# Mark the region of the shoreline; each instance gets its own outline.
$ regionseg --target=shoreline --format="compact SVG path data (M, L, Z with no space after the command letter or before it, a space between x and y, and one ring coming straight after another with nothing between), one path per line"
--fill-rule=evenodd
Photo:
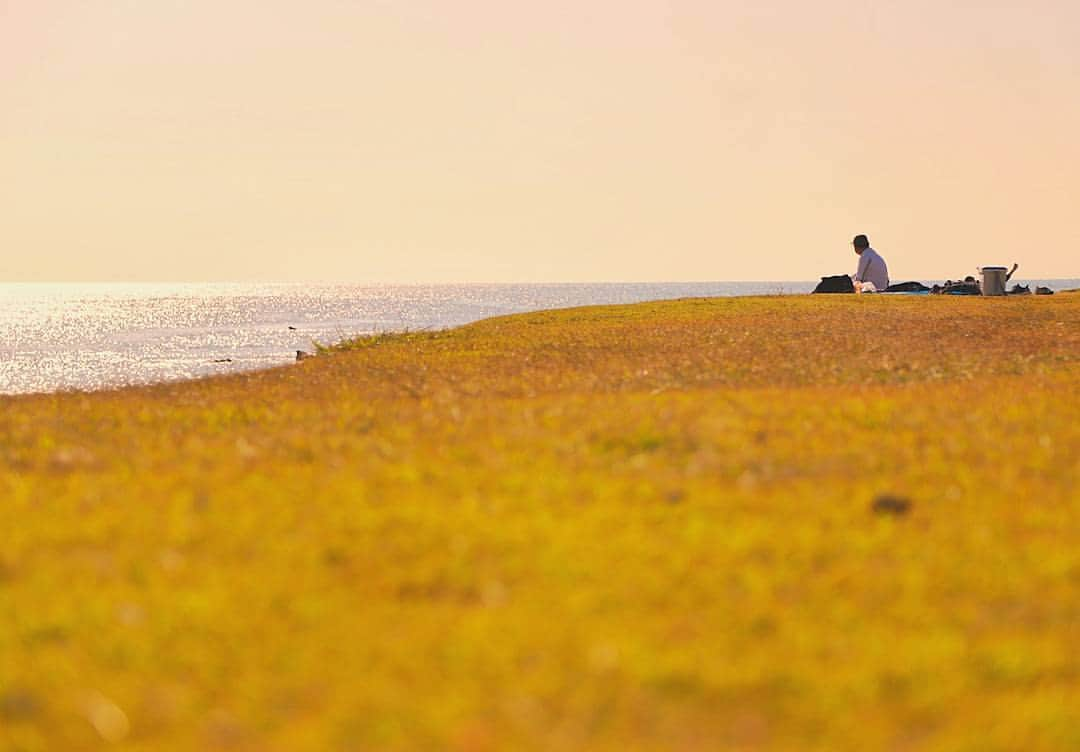
M662 285L456 285L392 287L280 285L231 285L223 291L219 286L193 285L141 286L75 285L58 295L46 288L11 294L11 288L0 284L0 383L8 393L48 392L66 388L89 389L191 377L289 362L297 349L310 349L312 342L337 342L354 333L409 329L446 328L494 315L596 303L626 303L667 298L727 295L742 291L769 291L739 284L687 283Z
M0 392L0 401L11 398L66 394L87 395L133 389L141 389L200 381L206 379L226 378L243 374L290 367L295 362L290 355L282 354L279 361L263 365L242 365L240 360L234 362L232 356L202 362L204 366L222 364L222 371L217 373L210 372L189 376L166 377L159 380L109 384L88 388L74 387L62 387L54 390ZM399 334L412 331L407 328L398 330L393 329L369 334L345 335L333 344L323 344L312 341L304 351L307 358L317 354L310 349L313 345L316 351L333 351L339 349L342 343L379 334ZM647 303L672 302L687 299L723 300L747 298L779 298L802 297L810 293L781 293L774 294L734 295L717 297L709 296L686 298L662 298L638 302ZM609 302L535 310L530 313L610 306ZM462 322L446 328L455 328L475 324L494 316L484 316L477 319ZM912 293L871 293L891 297L919 295ZM1080 292L1080 288L1055 291L1058 295ZM527 315L531 312L497 314L493 317ZM1010 298L1025 297L1011 295L1006 297ZM550 283L554 287L562 283Z

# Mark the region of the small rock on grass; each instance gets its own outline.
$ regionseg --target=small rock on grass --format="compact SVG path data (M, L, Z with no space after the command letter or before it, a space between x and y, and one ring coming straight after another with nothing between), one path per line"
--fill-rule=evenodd
M884 515L901 516L905 515L911 510L912 504L909 498L891 494L883 494L876 497L872 503L871 508L874 513Z
M40 699L35 694L28 690L16 687L0 693L0 719L11 721L24 721L37 715L41 707Z

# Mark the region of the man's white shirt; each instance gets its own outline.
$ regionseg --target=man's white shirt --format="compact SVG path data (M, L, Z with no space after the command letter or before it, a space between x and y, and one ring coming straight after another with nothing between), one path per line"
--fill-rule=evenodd
M883 258L872 248L867 248L860 255L855 280L857 282L871 282L877 291L884 291L889 285L889 280L887 266Z

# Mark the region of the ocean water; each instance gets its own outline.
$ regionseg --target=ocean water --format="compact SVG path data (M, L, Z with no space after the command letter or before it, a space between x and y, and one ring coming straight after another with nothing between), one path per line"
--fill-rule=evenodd
M713 283L385 285L203 283L179 284L0 284L0 394L99 389L114 386L151 383L268 367L293 362L297 349L313 350L313 342L329 344L357 335L388 330L441 329L496 315L551 308L702 296L805 293L814 287L810 282L721 282Z

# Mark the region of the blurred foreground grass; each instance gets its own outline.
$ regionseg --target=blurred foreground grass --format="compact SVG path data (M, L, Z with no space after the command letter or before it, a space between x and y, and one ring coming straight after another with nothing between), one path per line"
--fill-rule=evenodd
M367 338L298 366L232 377L102 393L0 398L0 748L14 750L367 750L779 749L1046 750L1080 749L1080 294L1049 298L971 299L854 296L692 300L547 312L488 320L451 331ZM911 502L876 510L881 494Z

